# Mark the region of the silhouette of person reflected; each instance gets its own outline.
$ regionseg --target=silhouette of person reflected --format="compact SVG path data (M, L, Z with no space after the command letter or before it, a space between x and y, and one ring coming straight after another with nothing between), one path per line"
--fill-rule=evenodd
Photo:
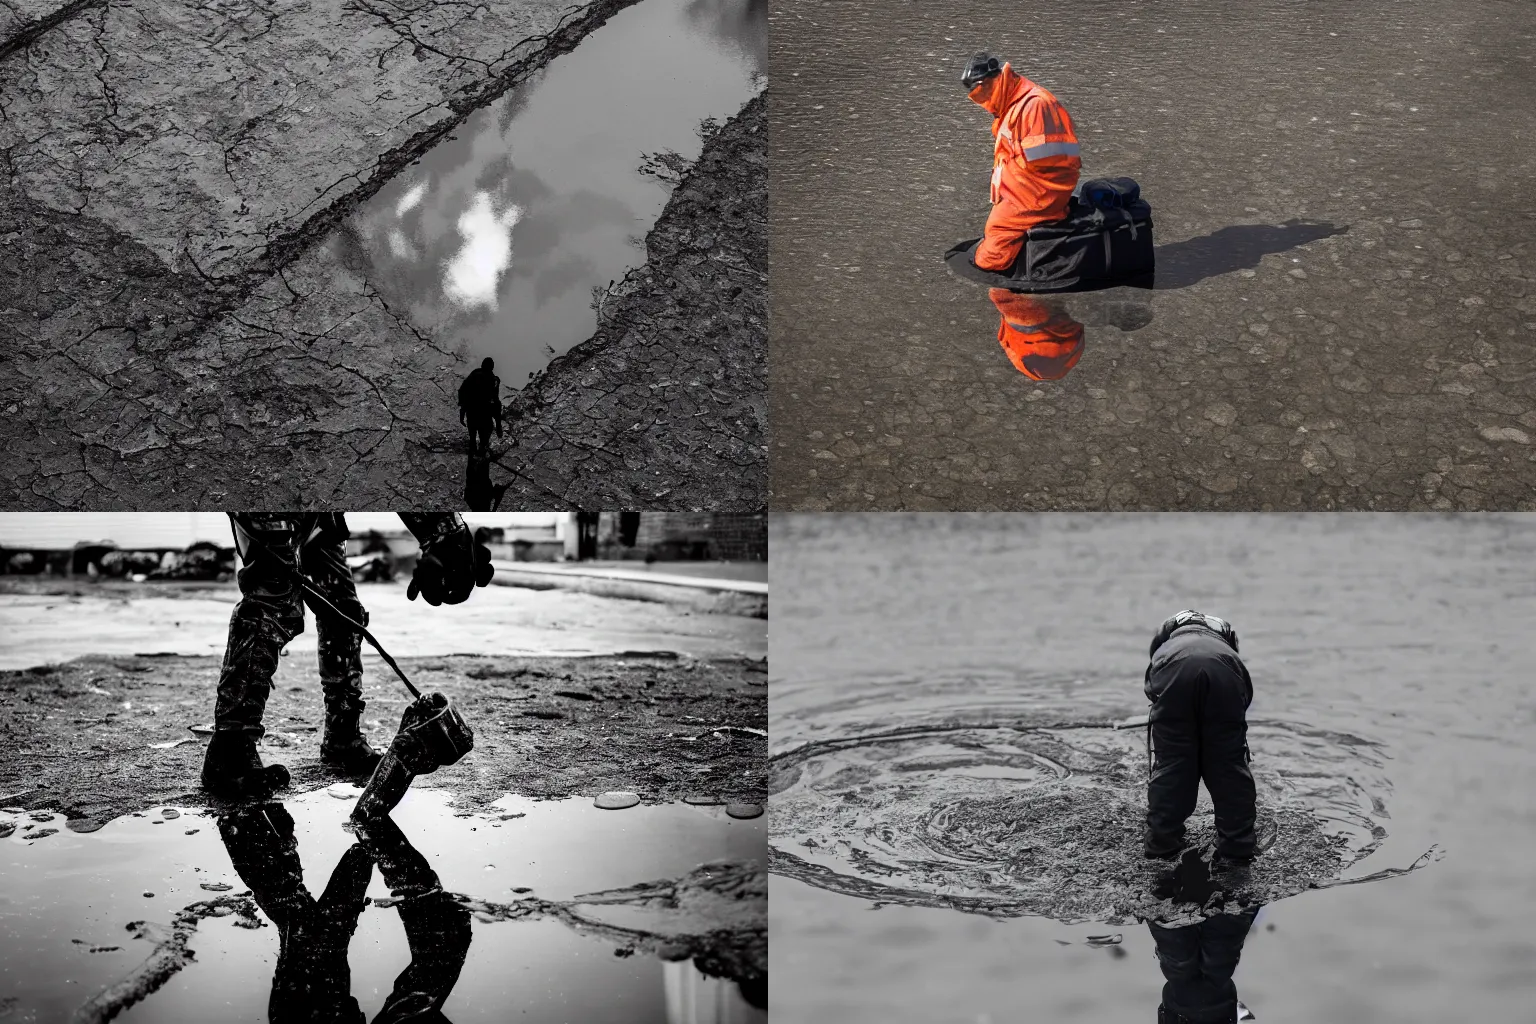
M360 840L344 853L318 901L305 888L291 814L279 803L267 803L245 808L220 818L217 826L238 876L251 890L256 903L279 930L280 948L269 1004L269 1019L275 1024L290 1022L364 1022L365 1016L352 994L347 949L358 922L375 864L400 902L395 905L405 929L412 957L374 1023L391 1024L403 1021L446 1021L440 1010L456 982L466 959L471 936L469 911L443 891L435 873L389 818L374 819L358 829Z
M1147 921L1165 983L1158 1011L1158 1024L1226 1024L1254 1018L1238 998L1233 977L1246 939L1262 906L1254 904L1235 914L1215 913L1194 924L1171 927L1152 920ZM1199 850L1187 850L1171 870L1163 875L1153 892L1157 897L1205 907L1218 890L1232 900L1231 889L1242 887L1246 869L1239 867L1213 877ZM1241 892L1234 899L1242 902Z
M411 958L375 1020L375 1024L391 1024L402 1021L446 1022L441 1010L462 971L471 940L470 911L443 890L435 872L388 816L377 816L357 823L357 835L380 869L381 876L399 902L396 907L406 932Z
M472 447L468 455L466 474L464 497L467 508L472 511L497 511L501 500L510 483L493 484L490 475L491 460L489 455L478 451Z

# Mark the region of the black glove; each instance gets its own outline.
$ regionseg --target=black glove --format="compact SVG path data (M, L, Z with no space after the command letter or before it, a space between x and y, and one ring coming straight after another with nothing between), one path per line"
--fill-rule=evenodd
M474 588L487 586L494 574L489 547L476 541L467 527L460 524L457 529L423 543L421 554L408 589L408 598L414 600L419 593L430 605L457 604L466 601Z
M973 56L962 75L961 81L968 93L979 83L1001 71L1001 62L989 54L982 52Z

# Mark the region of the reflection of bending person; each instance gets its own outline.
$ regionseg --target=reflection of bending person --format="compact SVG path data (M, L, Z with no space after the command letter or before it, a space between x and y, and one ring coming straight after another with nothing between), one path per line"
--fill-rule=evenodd
M1239 1005L1233 977L1246 939L1260 908L1254 907L1236 915L1217 914L1197 924L1171 928L1148 921L1162 973L1166 980L1158 1013L1158 1024L1229 1024L1238 1020Z
M989 296L1001 315L997 339L1017 370L1031 379L1042 381L1061 379L1079 362L1084 346L1084 326L1069 315L1060 300L992 287Z
M351 993L347 949L362 911L374 861L362 844L355 844L344 853L320 899L314 899L305 888L292 817L280 804L270 803L246 809L219 819L219 831L238 876L250 888L257 904L279 930L280 948L269 1005L269 1019L273 1022L363 1022L365 1016Z
M406 931L412 960L397 980L374 1024L393 1024L400 1021L447 1021L440 1010L456 983L465 962L471 938L470 911L442 889L438 878L425 859L406 839L391 818L381 817L358 823L358 833L395 897L401 900L396 906Z

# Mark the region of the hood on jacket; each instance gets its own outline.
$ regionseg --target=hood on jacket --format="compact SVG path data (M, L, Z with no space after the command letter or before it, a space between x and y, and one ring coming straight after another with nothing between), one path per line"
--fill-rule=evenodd
M1005 63L1000 73L985 80L972 89L968 95L971 100L985 109L996 119L1001 118L1011 106L1029 92L1034 86L1033 82L1012 70L1010 63Z

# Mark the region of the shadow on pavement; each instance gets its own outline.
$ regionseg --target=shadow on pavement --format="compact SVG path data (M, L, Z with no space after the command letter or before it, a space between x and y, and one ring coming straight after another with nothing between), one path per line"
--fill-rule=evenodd
M1188 287L1208 278L1243 269L1256 268L1264 255L1286 251L1313 241L1347 232L1348 227L1324 222L1309 222L1293 219L1280 225L1236 225L1223 228L1211 234L1156 248L1156 290L1168 290Z

